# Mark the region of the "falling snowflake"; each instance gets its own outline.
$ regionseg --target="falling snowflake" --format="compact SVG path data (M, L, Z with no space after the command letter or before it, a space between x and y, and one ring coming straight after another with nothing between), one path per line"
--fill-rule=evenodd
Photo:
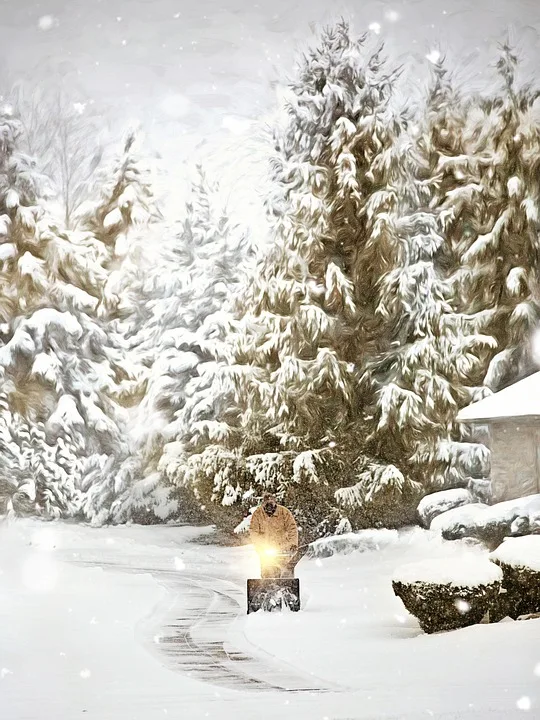
M441 54L438 50L434 49L432 50L425 56L428 61L434 64L438 63L441 58Z
M58 20L54 16L50 15L45 15L40 17L38 21L38 26L40 30L45 31L49 30L58 25Z
M82 679L88 679L91 677L91 673L90 670L86 669L83 669L79 674Z
M394 10L390 10L385 13L385 18L390 22L396 22L399 20L400 16L398 12Z
M322 567L323 564L320 558L317 558L315 562L315 563L318 567Z
M181 558L175 557L174 560L175 569L180 571L185 569L185 563Z
M0 671L0 679L3 679L8 676L6 675L11 675L13 674L12 671L6 668L2 668Z
M462 599L457 599L454 604L457 610L462 614L467 614L470 610L470 604L466 601Z
M395 619L401 624L404 624L405 622L405 617L401 615L394 615Z
M84 113L86 107L86 103L83 103L77 102L73 104L73 108L75 112L81 115Z
M381 25L377 22L373 22L368 26L370 30L376 34L380 34L381 30Z
M540 662L536 664L533 671L536 676L539 677L540 677Z
M159 644L161 642L162 638L162 636L158 634L153 637L154 643Z
M527 711L531 709L531 701L529 697L525 696L524 696L519 699L516 703L517 708L521 710Z

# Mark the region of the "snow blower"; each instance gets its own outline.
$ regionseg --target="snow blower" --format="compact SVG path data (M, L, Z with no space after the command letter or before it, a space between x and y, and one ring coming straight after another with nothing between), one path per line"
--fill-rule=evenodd
M285 607L296 612L300 610L300 590L299 579L294 577L294 562L297 552L281 552L272 546L258 551L261 565L261 579L247 579L247 614L260 610L267 611L280 610Z

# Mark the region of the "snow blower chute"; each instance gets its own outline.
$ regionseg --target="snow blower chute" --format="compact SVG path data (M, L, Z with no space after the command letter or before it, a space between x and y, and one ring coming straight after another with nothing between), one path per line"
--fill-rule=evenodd
M247 614L260 610L267 611L280 610L285 607L295 612L300 610L300 590L299 579L294 577L294 569L297 552L281 552L273 547L269 547L258 551L261 567L261 579L247 579Z

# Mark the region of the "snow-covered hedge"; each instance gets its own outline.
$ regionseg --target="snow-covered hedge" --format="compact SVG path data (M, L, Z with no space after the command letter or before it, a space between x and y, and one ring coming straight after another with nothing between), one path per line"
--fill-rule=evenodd
M431 530L439 531L445 539L452 540L468 537L479 539L495 549L506 537L540 533L540 493L531 496L503 502L490 506L479 503L475 503L450 510L434 518L429 526Z
M395 594L401 599L407 610L417 618L422 629L427 633L456 629L479 623L488 611L497 601L502 582L503 573L499 567L484 558L473 556L469 556L449 561L431 560L403 566L394 573L392 583Z
M306 553L306 557L311 558L322 558L329 557L336 554L346 554L354 552L363 552L377 550L381 549L398 541L399 535L397 530L381 529L371 529L353 533L351 532L320 539L313 542L309 545Z
M454 508L473 503L473 498L468 489L461 488L447 490L441 491L427 495L421 500L418 506L417 511L421 522L424 527L429 528L431 523L434 518Z
M528 569L540 573L540 535L533 535L524 537L509 538L502 543L490 556L493 561L502 564L519 569Z
M501 607L499 615L503 616L507 615L515 619L521 615L540 612L540 535L532 535L524 537L508 538L490 556L493 562L500 566L503 572L503 588L506 592L501 597Z

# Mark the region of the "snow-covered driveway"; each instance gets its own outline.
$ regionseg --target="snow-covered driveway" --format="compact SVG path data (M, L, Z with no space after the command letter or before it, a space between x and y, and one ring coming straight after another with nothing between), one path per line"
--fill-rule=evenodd
M299 570L303 585L303 612L245 616L245 578L254 572L255 562L250 548L222 548L191 542L201 530L176 527L125 527L96 530L72 525L26 522L0 528L0 719L5 720L71 720L82 717L98 720L132 720L220 718L319 720L454 718L499 718L540 717L540 621L483 625L452 633L425 636L392 593L389 579L396 565L427 556L445 558L464 551L462 546L444 542L426 532L378 534L380 549L335 558L302 561Z
M122 573L140 575L142 569L149 573L167 592L148 617L136 627L138 637L148 650L173 670L187 676L223 688L292 692L342 690L340 686L301 672L299 668L277 659L261 647L250 642L245 634L245 575L240 575L235 567L224 562L217 547L212 554L206 546L188 545L184 544L182 548L163 557L147 549L144 556L126 557L114 552L100 560L84 559L82 553L66 553L66 559L76 564L113 570ZM242 564L246 569L254 564L248 556ZM186 530L179 528L174 532L181 536Z

